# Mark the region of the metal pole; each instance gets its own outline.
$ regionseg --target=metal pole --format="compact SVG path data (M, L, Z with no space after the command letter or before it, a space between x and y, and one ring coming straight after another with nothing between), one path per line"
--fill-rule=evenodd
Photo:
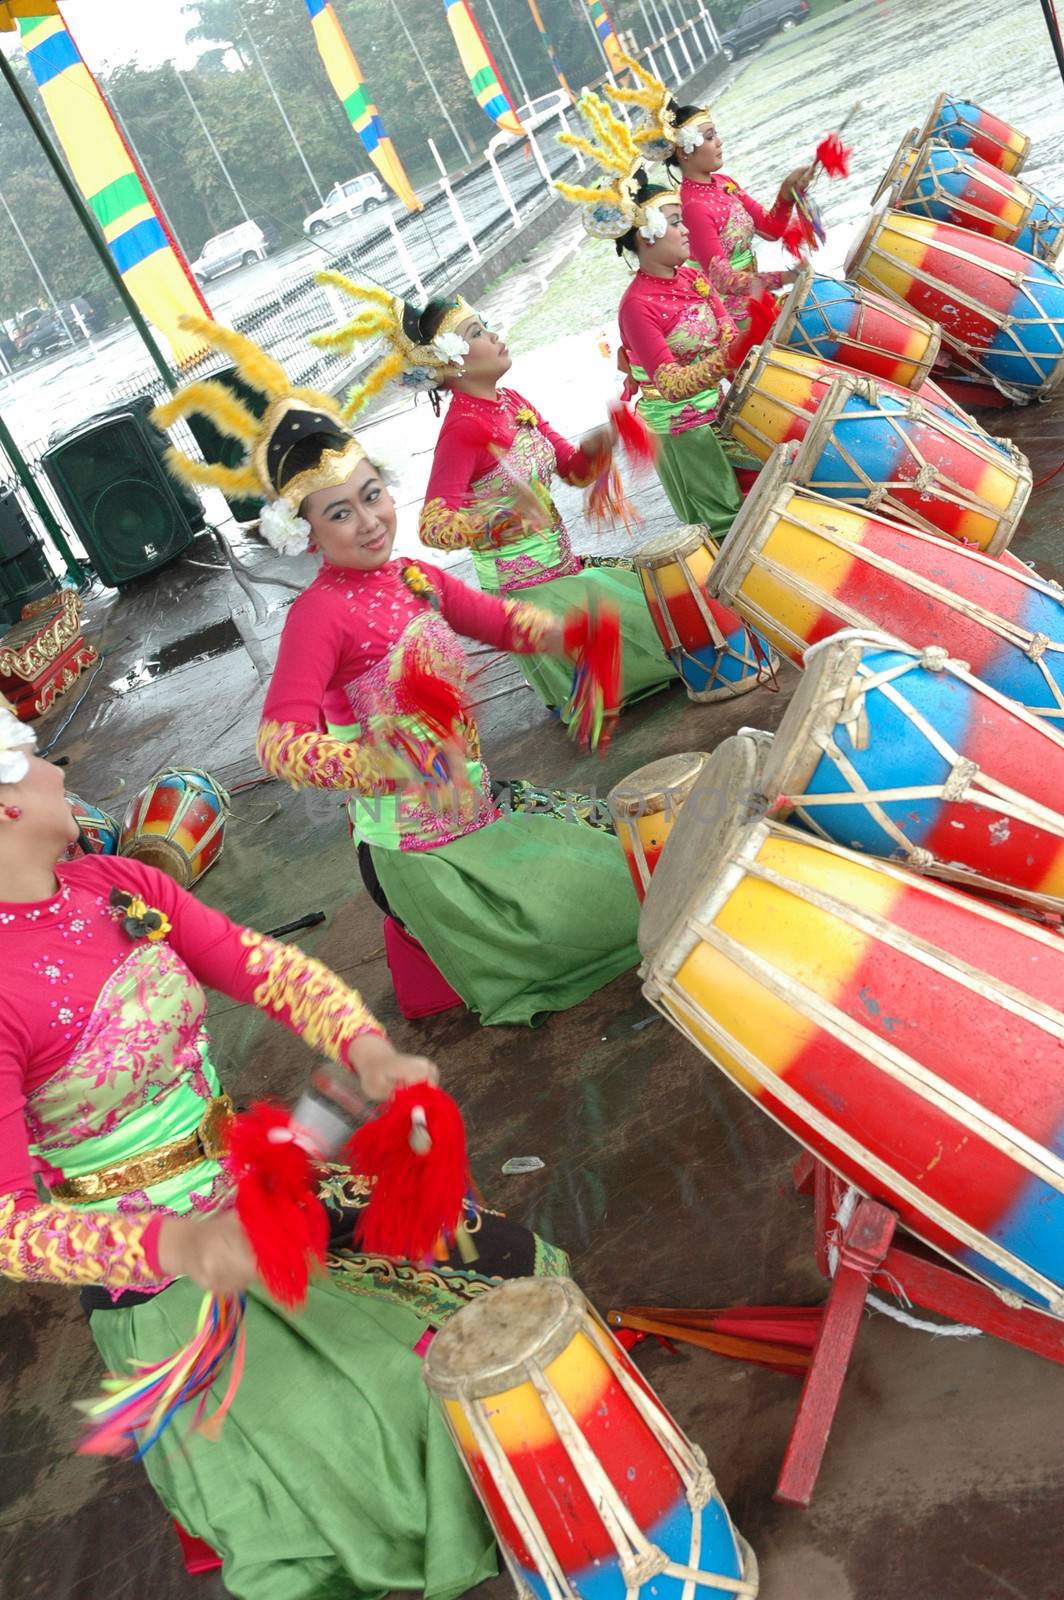
M677 28L674 36L687 61L689 76L693 76L695 70L693 58L688 49L686 41L681 30Z
M166 386L171 392L176 386L175 377L141 311L124 280L94 217L51 141L19 81L6 54L0 50L0 70L49 163L56 175L81 224Z
M640 9L647 32L647 43L648 47L654 43L655 39L655 33L646 7L645 0L638 0Z
M708 10L702 8L701 16L706 29L713 55L719 54L722 48L720 38L714 22Z
M453 121L441 97L395 0L390 0L391 7L424 76L434 96L440 111L447 123L462 153L464 161L469 165L472 160L470 152Z
M242 23L244 34L249 44L294 147L305 170L320 204L324 204L324 196L296 135L269 73L263 61L256 42L249 28L238 0L236 9Z
M485 150L485 155L501 194L511 214L516 229L521 227L521 219L508 187L505 183L493 152L489 149Z
M4 193L0 190L0 203L44 292L47 301L55 310L59 317L70 346L74 347L75 341L66 318L61 310L59 302L43 272L11 209Z
M606 66L606 76L610 76L610 63L604 47L595 27L594 22L587 4L587 0L578 0L593 38Z
M2 418L0 418L0 443L39 516L49 536L59 552L65 564L67 576L80 585L84 579L86 567L74 554L58 522L43 496L32 471Z
M163 205L157 187L151 179L144 159L134 140L127 120L121 112L110 89L107 96L110 109L114 114L124 138L130 149L141 172L148 180L156 206L163 217L166 227L181 251L186 257L188 253L178 235L171 217Z
M511 47L506 33L501 26L492 0L485 0L489 13L492 18L497 34L501 39L515 76L524 104L530 105L531 98Z
M441 174L440 186L447 199L453 220L467 247L475 265L481 261L481 254L472 233L467 224L463 213L454 194L446 168L434 140L430 136L427 142Z
M225 162L195 101L184 79L178 69L174 66L175 75L187 99L197 121L202 131L245 220L251 222L251 218Z
M396 252L411 284L423 301L427 298L427 291L411 254L389 210L386 214L386 222L396 247Z
M1040 0L1041 7L1046 23L1057 64L1062 80L1064 80L1064 51L1054 9L1053 0Z

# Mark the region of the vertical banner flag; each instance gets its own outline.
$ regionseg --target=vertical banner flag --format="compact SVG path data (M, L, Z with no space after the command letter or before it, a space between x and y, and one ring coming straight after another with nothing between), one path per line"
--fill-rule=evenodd
M305 0L321 58L330 82L362 144L381 177L412 213L422 209L374 103L370 100L358 63L330 0Z
M447 19L475 98L488 117L502 130L521 136L524 130L518 118L511 98L500 78L494 61L474 17L468 0L443 0Z
M548 58L560 85L571 98L575 98L565 76L552 42L546 29L536 0L527 0L534 20L542 39Z
M73 176L103 233L116 264L130 292L146 319L161 331L170 344L175 364L185 365L207 349L203 341L179 328L179 318L186 313L201 317L212 315L167 229L100 92L61 16L21 18L19 25L26 58Z
M605 53L611 71L616 75L624 70L622 49L606 7L602 0L586 0L596 34Z

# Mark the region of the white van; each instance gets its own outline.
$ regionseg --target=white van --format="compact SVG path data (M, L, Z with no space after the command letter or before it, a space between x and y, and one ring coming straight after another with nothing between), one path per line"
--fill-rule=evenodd
M207 240L198 258L191 263L192 275L201 286L210 280L233 269L267 259L268 251L266 236L258 224L250 221L231 228Z
M306 235L318 235L336 225L387 202L388 193L377 173L366 173L344 183L337 183L329 193L323 206L306 217L303 224Z

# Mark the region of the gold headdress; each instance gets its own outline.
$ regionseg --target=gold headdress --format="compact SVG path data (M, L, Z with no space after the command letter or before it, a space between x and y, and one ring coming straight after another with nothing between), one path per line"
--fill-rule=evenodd
M438 387L460 369L470 346L456 331L465 322L479 314L458 295L446 307L432 340L424 343L419 335L419 310L377 285L358 283L332 270L317 273L317 282L337 288L360 304L360 309L349 322L337 330L313 335L311 342L322 348L348 351L369 339L382 338L388 348L379 363L350 393L342 413L349 420L376 394L392 381L398 381L408 388L429 390Z
M245 445L245 459L239 467L211 464L191 458L172 445L166 452L166 463L175 477L197 485L216 487L231 495L262 494L268 500L260 523L263 534L282 553L297 553L309 543L309 524L296 514L303 500L316 490L345 484L367 453L344 423L336 400L310 388L292 386L282 366L246 336L208 319L188 316L181 324L233 360L239 378L262 395L266 405L260 417L224 383L212 378L190 382L152 411L152 421L163 431L190 414L201 413L221 432Z
M606 176L598 185L589 187L557 181L555 186L565 199L581 206L585 230L595 238L618 239L635 227L649 241L664 233L663 205L680 202L675 188L656 194L645 203L636 198L645 181L643 169L647 156L624 122L594 93L585 89L576 106L595 135L594 139L568 133L558 134L559 141L579 150L604 170Z
M664 84L631 56L623 55L620 62L630 72L636 83L634 89L604 84L604 92L614 100L641 107L643 115L641 126L634 135L634 141L643 151L646 159L661 162L671 159L679 145L687 153L703 141L699 132L700 126L712 117L709 107L700 107L681 122L677 123L674 97Z

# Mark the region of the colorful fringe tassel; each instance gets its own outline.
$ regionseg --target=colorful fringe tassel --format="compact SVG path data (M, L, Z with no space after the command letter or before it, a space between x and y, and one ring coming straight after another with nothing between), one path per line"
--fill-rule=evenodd
M571 613L565 622L563 636L566 652L574 662L573 687L562 716L571 735L588 750L606 750L620 709L622 676L620 619L616 608L592 602L586 611Z
M369 1253L420 1261L440 1252L440 1245L453 1241L471 1188L464 1123L456 1102L443 1090L426 1082L399 1086L377 1114L355 1131L344 1155L352 1169L373 1180L373 1189L359 1226L360 1244Z

